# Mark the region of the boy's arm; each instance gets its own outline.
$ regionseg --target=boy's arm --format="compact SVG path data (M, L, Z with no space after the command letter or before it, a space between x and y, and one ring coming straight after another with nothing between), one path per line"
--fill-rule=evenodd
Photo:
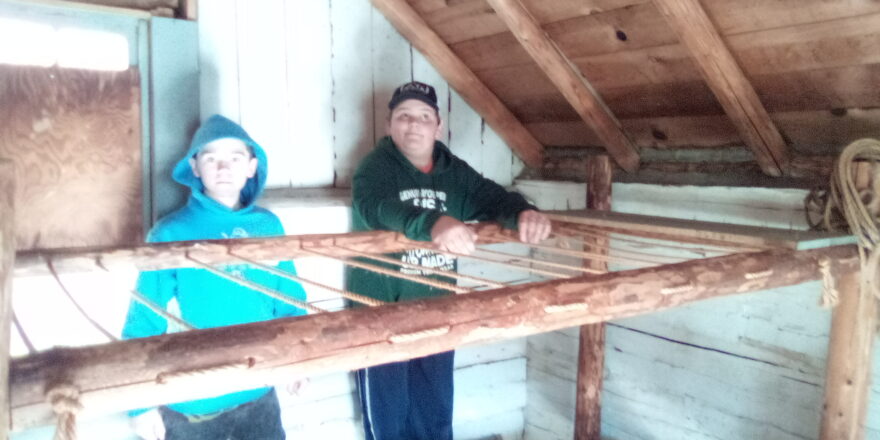
M167 329L167 321L140 302L132 299L122 332L122 339L128 339L152 336L165 333ZM136 290L149 300L164 308L176 293L176 269L167 269L163 270L142 272L138 279Z
M466 196L464 205L465 215L464 220L493 221L499 221L506 229L518 229L517 221L520 213L529 210L537 210L537 208L526 201L521 194L508 191L495 182L482 176L469 166L465 164L461 181L466 185Z
M410 203L400 201L399 194L394 190L388 191L388 180L394 171L386 169L380 161L367 159L358 169L353 178L352 184L353 200L353 215L361 219L372 230L390 230L404 233L409 239L421 241L430 241L432 228L439 218L444 215L439 211L418 207Z
M177 295L177 269L162 270L141 272L136 285L135 290L160 307L165 308L170 300ZM138 301L132 299L122 331L122 339L128 339L158 335L166 332L168 325L166 320ZM149 232L145 242L152 243L168 241L163 235L163 228L158 226Z
M275 281L274 286L268 286L292 298L305 302L307 298L305 290L299 282L294 281L278 276L274 276ZM298 316L306 314L305 310L289 304L285 302L273 299L273 313L274 317ZM283 225L280 220L274 213L267 211L268 217L267 221L270 225L267 236L282 236L286 235ZM297 274L293 261L281 261L275 266L280 269L293 275Z

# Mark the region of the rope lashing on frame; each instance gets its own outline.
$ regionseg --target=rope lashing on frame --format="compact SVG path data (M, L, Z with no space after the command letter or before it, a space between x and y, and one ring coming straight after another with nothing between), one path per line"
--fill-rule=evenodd
M53 440L77 440L77 431L76 416L82 409L82 405L79 399L80 395L80 390L75 385L64 383L52 387L46 394L47 401L51 406L57 417L57 422L56 429Z
M176 379L187 377L212 375L249 369L253 367L256 363L255 359L250 357L243 360L220 365L193 369L159 373L156 377L156 382L160 384L165 384Z
M388 339L392 343L403 343L446 334L451 330L450 326L443 326L441 327L433 328L415 332L397 335L393 335Z
M861 269L861 278L860 289L870 291L875 297L880 298L880 286L878 282L880 255L878 248L880 244L880 231L876 214L871 212L869 205L876 205L880 198L880 194L874 194L870 191L858 190L855 180L856 162L860 160L873 162L880 161L880 141L873 139L860 139L847 146L842 152L832 173L828 201L825 206L823 219L825 226L829 231L834 229L832 221L835 208L842 213L852 234L857 237ZM865 201L865 196L871 196L871 200Z

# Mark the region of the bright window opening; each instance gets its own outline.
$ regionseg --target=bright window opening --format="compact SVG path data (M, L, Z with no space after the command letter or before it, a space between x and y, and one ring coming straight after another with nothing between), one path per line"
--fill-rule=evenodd
M60 67L108 71L118 71L127 70L129 66L129 46L126 37L115 33L66 27L60 28L32 21L0 17L0 41L7 42L0 45L0 64L5 64L50 67L56 65Z

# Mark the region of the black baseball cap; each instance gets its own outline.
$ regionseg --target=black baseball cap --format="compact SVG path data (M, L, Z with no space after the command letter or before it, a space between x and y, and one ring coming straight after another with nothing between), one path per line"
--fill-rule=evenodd
M419 100L427 104L436 110L440 110L437 103L437 96L434 87L424 83L413 81L402 85L396 88L388 105L389 109L393 111L396 106L402 102L409 99L414 99Z

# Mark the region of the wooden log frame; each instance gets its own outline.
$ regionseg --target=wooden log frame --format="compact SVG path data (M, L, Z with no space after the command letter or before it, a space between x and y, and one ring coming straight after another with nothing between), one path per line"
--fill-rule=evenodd
M698 0L654 0L655 4L679 37L684 46L690 51L704 78L745 142L753 152L759 165L766 174L773 176L780 176L784 174L788 165L788 154L785 142L751 84L739 66L717 30Z
M858 274L845 274L836 276L839 304L833 309L826 366L825 390L820 431L820 440L862 440L865 436L865 421L869 405L873 352L878 320L878 302L871 288L865 284ZM876 193L880 168L876 164L863 162L856 165L853 178L856 188ZM870 258L867 264L872 264Z
M234 262L240 257L258 261L270 261L310 256L314 250L336 257L355 257L362 253L389 253L410 249L430 247L429 243L409 240L403 234L385 231L371 231L343 234L321 234L263 238L159 243L142 246L62 249L33 252L19 252L16 259L15 276L47 275L45 260L51 260L58 272L83 272L98 269L133 268L139 270L155 270L169 268L197 267L188 255L197 256L199 260L209 264L220 264ZM807 249L815 247L855 243L853 237L842 234L838 235L805 231L787 231L778 229L735 225L591 210L547 211L554 224L576 229L580 226L597 227L609 232L634 235L656 239L726 246L736 249ZM516 241L514 232L501 229L498 224L483 223L473 226L478 235L478 244L489 244L505 241Z
M825 380L825 393L820 431L820 440L859 440L864 438L864 424L868 409L870 385L872 353L876 331L877 315L877 302L870 289L860 289L860 278L857 272L838 277L837 288L840 295L840 302L833 311Z
M442 76L486 121L499 135L522 161L532 167L540 167L543 161L543 147L499 99L461 60L412 7L404 0L371 0L373 4L411 44L423 54Z
M574 435L575 440L599 440L601 432L601 396L603 385L605 341L605 322L580 327L575 420ZM607 155L590 157L585 170L587 175L587 197L586 204L588 209L607 211L611 211L612 181L612 165ZM608 262L597 259L585 260L585 265L592 269L607 271ZM597 238L594 252L607 253L608 236L604 238Z
M13 161L0 159L0 439L6 439L10 426L9 370L10 355L9 357L10 340L12 283L15 255L14 200L15 171Z
M599 95L580 71L561 51L554 41L545 33L520 0L488 0L488 2L529 54L585 122L598 136L603 143L605 148L619 166L626 171L635 172L639 167L639 157L636 147L623 131L619 122Z
M642 269L515 286L466 295L450 296L242 325L171 334L89 347L52 350L12 361L10 381L13 429L21 429L51 422L54 413L45 401L45 392L57 383L69 383L78 387L84 414L106 413L208 396L216 393L218 380L228 389L243 389L277 383L320 372L343 371L431 354L466 345L490 342L657 311L703 299L797 284L820 278L820 261L827 260L836 274L849 274L859 269L856 246L848 245L802 251L780 250L738 254Z

